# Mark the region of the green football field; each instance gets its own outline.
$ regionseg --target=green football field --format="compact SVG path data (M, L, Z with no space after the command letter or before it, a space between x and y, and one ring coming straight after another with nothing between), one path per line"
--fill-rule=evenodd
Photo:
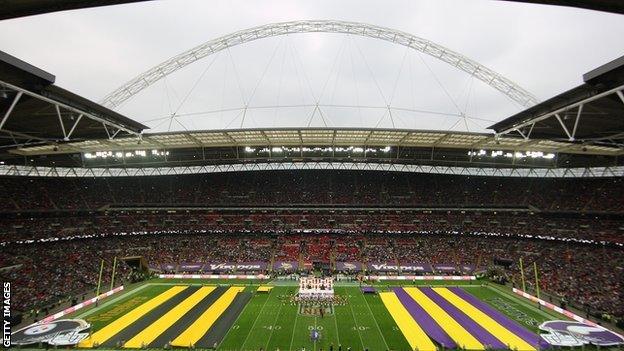
M411 350L410 345L378 294L363 294L357 285L349 283L335 285L335 293L343 298L344 302L321 316L306 314L291 298L298 290L297 282L279 281L268 283L274 288L268 293L255 292L259 284L249 281L228 282L189 280L167 280L155 279L102 302L98 307L76 312L72 317L86 319L92 326L92 333L96 333L137 307L158 296L175 286L185 286L197 289L201 286L219 286L223 290L238 286L248 297L236 312L226 308L224 314L235 314L229 321L218 320L210 330L212 334L208 349L216 346L218 350L320 350L338 349L339 345L346 351L349 346L353 350ZM491 285L482 285L479 281L447 283L426 281L416 286L458 286L533 332L537 333L539 324L545 321L566 318L554 312L539 309L527 300L515 296L503 288ZM145 323L136 322L124 330L128 336L138 333L159 318L166 320L164 316L171 308L163 304L152 311L153 317ZM378 292L388 291L399 282L375 284ZM178 328L177 335L191 322L176 321L167 331ZM101 344L100 349L120 348L127 339L121 338L117 344ZM164 347L166 343L161 337L162 347L156 342L146 346L153 348ZM311 333L315 329L319 334L318 340L312 340ZM136 329L131 333L127 330L132 328ZM406 287L414 284L407 282Z

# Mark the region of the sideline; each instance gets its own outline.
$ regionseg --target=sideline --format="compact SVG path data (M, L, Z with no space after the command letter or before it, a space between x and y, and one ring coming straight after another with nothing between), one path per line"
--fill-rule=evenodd
M486 287L500 295L527 308L529 308L533 311L537 311L541 316L550 320L553 320L553 318L557 318L558 316L547 312L539 308L535 305L530 304L524 301L513 295L501 290L501 289L493 287L487 284Z
M134 288L134 289L130 290L125 293L118 296L111 300L107 301L99 306L95 306L88 310L83 312L74 318L82 319L100 310L105 307L118 302L119 300L129 296L131 296L140 291L144 289L148 286L153 285L150 283L145 283Z

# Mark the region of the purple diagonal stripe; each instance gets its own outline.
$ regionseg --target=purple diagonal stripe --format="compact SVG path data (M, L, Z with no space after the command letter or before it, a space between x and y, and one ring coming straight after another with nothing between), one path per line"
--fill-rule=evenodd
M495 349L507 349L507 346L479 324L455 306L449 302L440 295L435 292L432 288L425 287L420 289L423 293L433 301L447 313L467 331L473 336L482 344L487 347Z
M394 291L399 300L412 317L429 337L445 348L449 349L453 349L457 348L457 345L431 316L418 304L401 288L393 288Z
M490 317L504 327L534 347L546 348L551 346L540 337L509 318L503 314L464 290L458 287L450 287L449 289L458 296L466 301Z

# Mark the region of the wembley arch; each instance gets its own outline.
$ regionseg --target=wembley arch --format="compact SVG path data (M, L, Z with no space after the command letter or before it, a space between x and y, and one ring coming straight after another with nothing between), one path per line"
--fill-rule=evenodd
M471 75L497 90L522 106L527 107L537 104L538 100L535 96L511 80L465 56L441 45L405 32L388 28L364 23L329 20L304 20L267 24L239 31L211 40L179 54L155 66L132 79L104 97L99 103L113 109L161 79L186 66L224 49L256 40L265 38L298 33L335 33L362 36L385 41L408 47L438 59Z

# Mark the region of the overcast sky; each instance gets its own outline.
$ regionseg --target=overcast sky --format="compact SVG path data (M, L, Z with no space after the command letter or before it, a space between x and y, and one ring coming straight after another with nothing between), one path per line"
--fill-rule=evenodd
M268 23L308 19L332 19L362 22L401 30L450 48L502 74L543 100L580 84L582 74L624 54L624 16L572 8L513 3L487 0L376 1L270 1L164 0L55 13L0 22L0 48L57 76L58 85L96 101L135 76L167 59L204 42L235 31ZM332 34L315 33L269 38L237 46L194 63L151 86L118 108L119 112L147 124L154 131L282 126L301 126L382 127L482 131L489 125L523 109L501 93L456 68L413 50L374 39ZM320 111L313 108L318 101Z

